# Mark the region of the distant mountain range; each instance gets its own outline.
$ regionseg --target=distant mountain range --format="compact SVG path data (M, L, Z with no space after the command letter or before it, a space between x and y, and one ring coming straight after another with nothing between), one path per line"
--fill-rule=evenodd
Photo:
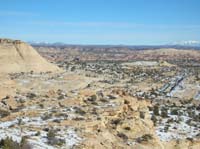
M185 46L198 47L200 47L200 41L188 40L190 41L185 41L175 42L169 45L174 45Z
M34 45L37 46L63 46L68 45L68 44L60 42L51 43L47 42L37 42L29 41L31 42L27 42L30 44L34 46Z
M44 47L42 46L49 47L93 47L110 48L120 48L124 47L132 49L136 49L140 50L147 49L151 48L151 49L168 48L185 49L196 49L200 50L200 41L196 41L190 40L191 41L186 41L174 42L169 44L163 45L82 45L76 44L78 45L72 44L68 44L60 42L51 43L47 42L27 42L33 46L37 47L39 46Z

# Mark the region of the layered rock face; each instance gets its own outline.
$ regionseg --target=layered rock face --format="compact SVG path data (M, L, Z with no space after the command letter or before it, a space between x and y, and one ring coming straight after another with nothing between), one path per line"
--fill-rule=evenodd
M1 39L0 40L0 73L9 73L24 72L28 72L32 71L37 72L45 72L49 71L54 72L60 71L60 69L56 66L48 62L37 53L36 50L26 43L19 40Z

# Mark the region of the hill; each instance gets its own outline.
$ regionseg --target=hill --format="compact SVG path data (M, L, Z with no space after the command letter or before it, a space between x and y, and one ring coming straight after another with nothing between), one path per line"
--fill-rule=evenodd
M46 71L56 72L60 70L58 67L48 62L37 53L35 49L26 43L19 40L1 39L0 40L0 73L9 73L24 72L28 72L32 71L37 72L48 72Z

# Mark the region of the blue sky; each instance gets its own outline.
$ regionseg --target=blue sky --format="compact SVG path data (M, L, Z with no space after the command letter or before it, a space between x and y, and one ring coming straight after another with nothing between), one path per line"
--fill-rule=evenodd
M139 45L151 45L166 44L178 41L191 40L200 40L200 0L1 0L0 5L0 37L19 39L27 41L65 42L71 44L116 44Z

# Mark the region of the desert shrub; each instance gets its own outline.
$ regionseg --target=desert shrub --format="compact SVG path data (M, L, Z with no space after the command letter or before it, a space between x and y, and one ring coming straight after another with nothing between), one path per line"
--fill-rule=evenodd
M199 132L196 136L196 137L200 137L200 133Z
M91 111L91 114L98 115L97 108L94 107Z
M123 128L128 131L132 129L128 126L127 126Z
M33 74L35 72L32 70L31 69L30 74Z
M78 107L73 108L75 109L75 113L82 115L85 115L86 113L84 110Z
M22 139L20 143L17 142L12 139L13 138L8 137L6 138L1 140L0 143L0 148L3 149L32 149L33 147L27 142L27 138L26 137L22 137Z
M186 139L191 142L195 141L194 140L193 138L187 137Z
M72 68L71 66L71 71L75 71L76 67L74 65Z
M196 107L196 110L200 111L200 105Z
M168 132L169 128L170 125L166 125L164 128L164 132Z
M83 101L87 103L89 102L94 105L98 105L97 101L96 103L97 97L96 95L93 95L89 97L88 96L87 100Z
M105 103L109 101L108 100L104 98L100 98L100 101Z
M27 93L26 97L30 99L32 99L38 96L34 93Z
M168 110L166 108L162 108L161 111L161 117L166 118L168 117Z
M126 100L124 100L124 104L130 104L130 101Z
M121 138L125 141L129 139L128 138L124 133L118 133L117 136Z
M62 146L65 142L65 140L63 139L56 138L56 131L51 129L51 130L48 131L47 135L48 143L51 145L57 145Z
M48 143L52 145L55 144L56 134L55 130L52 130L52 129L48 131L47 135Z
M159 112L159 106L157 105L155 105L153 109L153 111L154 115L159 116L160 115Z
M140 118L144 119L145 117L145 112L140 111L139 115L140 113Z
M5 149L20 149L20 143L18 143L12 140L13 139L8 137L6 138L1 140L0 143L0 148Z
M76 121L82 121L86 119L83 117L76 117L72 119Z
M178 109L172 109L170 113L172 115L178 115Z
M157 120L156 116L153 114L151 118L152 122L153 120L154 126L156 126Z
M40 136L41 132L40 134L40 131L36 131L38 132L34 135L36 136Z
M52 130L52 129L48 131L47 136L48 139L54 138L56 135L56 134L55 130Z
M6 110L0 109L0 117L2 118L10 115L10 112Z
M26 102L26 100L21 98L20 98L18 102L22 104Z
M107 95L108 98L112 100L116 99L116 97L112 95Z
M149 111L153 111L153 107L149 106L148 107Z
M20 125L24 122L23 121L20 117L18 120L18 125Z
M143 136L136 139L137 142L139 143L144 142L148 142L148 141L153 139L153 136L150 134L147 134L143 135Z
M199 122L200 122L200 114L196 115L193 117L193 119L194 121Z
M65 98L65 95L62 94L58 96L58 100L61 100Z
M44 104L41 103L39 104L40 108L44 109L42 108L44 108Z
M66 120L68 117L69 116L65 113L58 113L54 115L57 117L64 117Z
M89 97L88 100L89 101L93 102L97 100L97 96L95 95L93 95Z
M111 124L116 125L117 125L122 121L119 119L115 119L111 121Z
M194 117L196 116L194 111L188 110L187 109L188 116L192 118L196 118Z
M18 112L25 108L24 104L21 104L21 105L17 107L14 109L12 109L12 112Z
M43 119L41 120L46 120L51 118L52 117L52 113L44 113L44 114L41 118Z
M57 123L61 123L61 120L59 119L54 119L53 122Z
M174 122L173 118L169 118L167 121L167 123L173 123Z
M48 132L49 130L49 128L45 127L47 128L43 128L43 132L44 131Z

